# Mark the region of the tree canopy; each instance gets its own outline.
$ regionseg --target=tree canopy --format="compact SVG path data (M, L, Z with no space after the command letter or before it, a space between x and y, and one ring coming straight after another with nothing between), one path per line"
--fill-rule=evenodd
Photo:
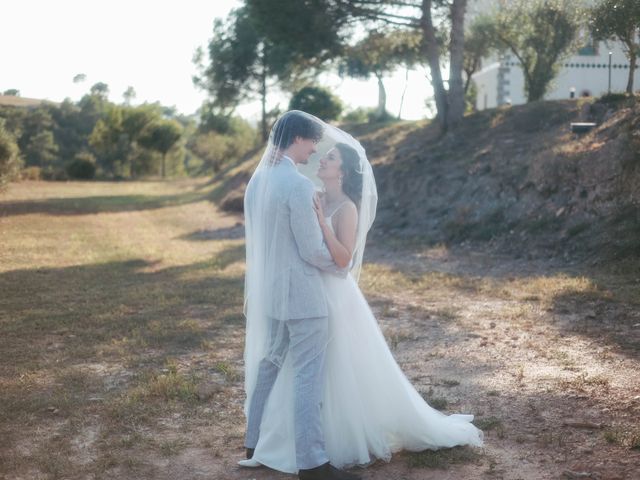
M622 43L626 54L630 61L630 65L626 90L629 94L633 93L634 77L638 55L640 55L640 2L636 0L602 0L591 10L589 22L591 31L596 40L616 39Z
M577 45L577 36L582 20L582 12L569 0L514 0L494 13L493 21L485 20L484 27L500 45L511 51L520 63L524 76L525 90L529 102L542 99L560 68L560 60L571 53Z

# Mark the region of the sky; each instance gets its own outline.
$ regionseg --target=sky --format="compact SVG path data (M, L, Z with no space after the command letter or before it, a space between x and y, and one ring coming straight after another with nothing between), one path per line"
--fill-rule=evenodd
M132 104L158 101L163 105L176 107L180 113L193 114L207 97L192 85L192 76L197 72L191 58L199 46L205 48L211 36L214 17L225 18L231 9L242 4L237 0L113 0L107 1L85 0L21 0L1 2L0 9L2 20L0 43L4 47L0 67L0 92L15 88L24 97L46 99L59 102L66 98L77 101L98 81L109 85L111 101L122 102L122 93L131 85L137 94ZM377 80L360 81L340 78L335 75L323 75L319 84L330 89L342 99L348 109L376 106L378 95ZM432 92L424 71L411 71L409 77L402 114L405 119L417 119L426 117L425 100ZM405 71L399 71L385 80L388 111L397 116L405 81ZM238 113L249 119L258 119L260 107L257 101L240 106ZM287 109L288 98L275 95L269 98L269 105ZM73 77L81 73L87 75L84 82L74 84Z

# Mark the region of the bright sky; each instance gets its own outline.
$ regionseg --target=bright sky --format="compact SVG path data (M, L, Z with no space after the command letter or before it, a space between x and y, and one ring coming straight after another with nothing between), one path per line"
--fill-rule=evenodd
M193 86L191 78L196 73L192 58L197 46L205 47L212 34L213 18L226 16L232 8L242 4L237 0L113 0L100 2L93 0L22 0L3 2L0 8L2 23L0 30L0 44L3 48L0 76L0 92L14 88L20 90L21 96L61 101L67 97L77 101L96 82L109 84L111 101L121 102L123 92L131 85L137 94L134 104L158 101L167 106L176 106L179 111L186 114L195 112L206 96ZM377 80L358 81L331 76L322 78L321 83L336 93L350 109L359 106L374 107L377 103ZM403 109L403 118L416 119L426 116L424 104L431 90L423 71L411 72ZM397 114L405 81L405 71L400 71L386 81L389 112ZM259 107L258 102L240 107L239 113L247 118L257 118ZM271 97L269 104L287 108L288 98ZM87 74L86 82L74 84L72 78L79 73Z

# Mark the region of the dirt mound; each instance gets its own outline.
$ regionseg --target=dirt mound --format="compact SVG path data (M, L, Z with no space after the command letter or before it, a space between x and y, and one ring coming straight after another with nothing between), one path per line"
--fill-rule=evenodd
M456 133L440 137L434 125L419 123L395 125L364 134L360 138L374 163L380 198L375 232L417 238L430 243L493 242L498 248L523 251L540 249L567 255L585 255L597 251L615 255L640 254L640 103L635 98L595 101L590 100L539 102L527 105L489 110L467 116ZM570 122L594 121L599 125L589 133L580 136L571 132Z
M435 125L426 121L342 126L363 143L373 164L380 197L378 214L372 235L414 238L423 243L458 244L468 242L487 242L499 249L529 255L545 254L583 257L597 254L598 258L640 256L640 100L621 96L607 98L536 102L526 105L488 110L466 116L457 132L442 136ZM259 149L214 179L216 186L212 199L228 211L241 211L244 188L259 159ZM570 122L593 121L598 126L586 135L571 133Z

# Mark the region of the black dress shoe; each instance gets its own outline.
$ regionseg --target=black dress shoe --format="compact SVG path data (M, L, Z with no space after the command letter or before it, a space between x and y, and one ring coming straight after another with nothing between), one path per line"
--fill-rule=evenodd
M251 459L253 456L255 449L251 448L246 448L246 457L247 459Z
M299 469L298 476L300 480L360 480L360 477L340 470L336 468L327 462L321 466L310 469Z

